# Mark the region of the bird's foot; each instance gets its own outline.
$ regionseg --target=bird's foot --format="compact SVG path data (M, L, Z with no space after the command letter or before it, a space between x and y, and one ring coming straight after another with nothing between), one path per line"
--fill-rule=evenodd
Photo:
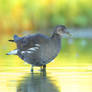
M33 69L31 69L31 72L33 72Z
M31 68L31 69L32 74L34 70L33 69L33 65Z
M40 67L40 71L42 72L43 71L43 67L41 65Z
M43 65L43 68L41 65L40 70L42 72L46 72L46 65Z

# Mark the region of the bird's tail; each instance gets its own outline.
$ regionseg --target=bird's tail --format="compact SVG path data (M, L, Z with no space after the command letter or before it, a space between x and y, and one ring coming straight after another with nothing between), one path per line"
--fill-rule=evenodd
M13 38L13 40L7 40L10 42L16 42L22 38L20 37L19 37L16 35L14 35Z
M12 51L11 51L6 54L7 55L17 55L18 50L17 49Z
M14 42L14 40L7 40L10 42Z

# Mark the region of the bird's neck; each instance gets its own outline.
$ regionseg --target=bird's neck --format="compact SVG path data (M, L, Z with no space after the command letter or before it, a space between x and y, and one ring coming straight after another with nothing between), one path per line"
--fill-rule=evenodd
M50 36L52 37L50 38L55 40L56 39L57 40L61 40L61 36L55 33L52 34L54 35Z
M60 52L61 46L61 36L57 34L53 34L51 37L51 43L53 44L52 49L53 47L56 54Z

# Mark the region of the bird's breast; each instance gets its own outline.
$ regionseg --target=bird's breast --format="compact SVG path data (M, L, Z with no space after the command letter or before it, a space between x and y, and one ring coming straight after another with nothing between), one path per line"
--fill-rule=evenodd
M47 43L46 46L45 44L41 52L41 56L44 61L49 62L53 60L58 54L60 52L61 46L60 41L59 43L57 42L49 42L51 43Z

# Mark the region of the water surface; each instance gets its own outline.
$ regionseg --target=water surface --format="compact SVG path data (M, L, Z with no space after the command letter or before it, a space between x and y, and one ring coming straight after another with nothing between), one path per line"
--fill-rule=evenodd
M17 67L9 68L11 71L11 69L16 70L16 72L10 71L7 70L6 72L2 72L2 69L0 69L0 92L92 92L92 66L86 67L82 67L78 66L76 67L49 67L47 68L47 72L43 72L45 73L39 71L39 68L35 68L35 69L34 73L30 73L30 71L28 67Z
M25 64L23 60L16 56L7 56L5 55L8 51L16 48L14 43L8 43L7 46L3 46L1 47L0 56L0 92L92 92L92 39L81 38L77 38L75 39L63 39L62 42L62 49L61 51L55 60L54 61L56 62L51 62L51 63L47 65L47 72L45 73L40 73L39 68L35 68L35 69L34 73L31 73L30 70L30 66L29 64Z

